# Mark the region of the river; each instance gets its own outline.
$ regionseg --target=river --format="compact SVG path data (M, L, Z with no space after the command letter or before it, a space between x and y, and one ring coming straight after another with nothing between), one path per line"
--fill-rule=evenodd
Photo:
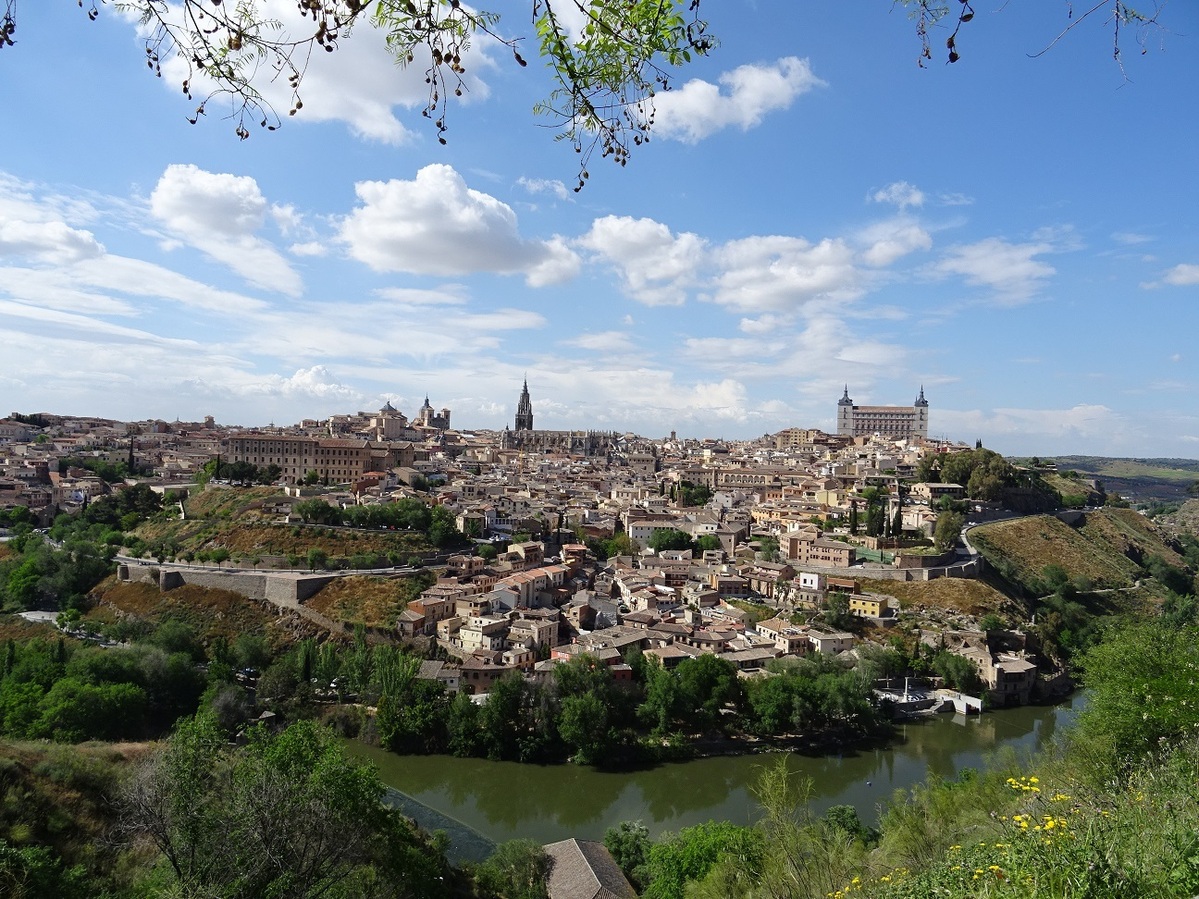
M778 754L717 757L663 765L647 770L613 773L568 764L544 766L438 756L399 756L351 740L346 747L352 755L375 762L386 785L495 842L525 837L546 843L571 837L601 839L606 829L624 820L641 820L654 836L716 818L747 825L759 816L751 788L762 767L774 763ZM969 718L947 715L899 725L897 738L890 747L814 758L791 752L789 763L812 782L811 808L818 814L834 804L853 804L867 823L877 821L879 804L889 799L894 791L922 782L930 772L950 779L966 768L983 768L987 755L1004 746L1028 754L1050 741L1081 701L1079 697L1057 707L1027 707L993 712Z

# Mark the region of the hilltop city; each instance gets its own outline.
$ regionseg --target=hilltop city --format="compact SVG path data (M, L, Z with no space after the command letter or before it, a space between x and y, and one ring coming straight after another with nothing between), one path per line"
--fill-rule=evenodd
M436 570L438 577L400 612L384 617L396 638L428 638L447 652L425 670L452 689L481 694L512 670L541 677L561 661L589 653L614 666L614 676L628 676L623 656L634 647L669 668L700 654L714 653L744 672L761 671L775 659L818 653L833 656L854 649L865 626L891 628L904 612L899 585L980 577L984 562L960 532L965 525L1053 507L1053 490L1035 490L1045 472L1020 471L982 448L929 438L929 405L922 387L911 406L860 406L845 391L836 404L837 434L796 427L747 442L637 436L608 431L537 429L527 381L521 388L512 425L500 432L453 429L450 408L434 409L428 400L409 417L388 402L379 410L254 430L203 422L126 421L16 413L0 425L4 453L0 506L22 505L45 520L58 511L75 511L134 481L175 499L197 489L256 483L280 486L260 511L278 523L338 521L414 499L441 510L470 548L401 561ZM928 645L956 652L978 669L976 685L997 704L1023 703L1065 689L1069 681L1026 634L979 623L981 602L914 611ZM159 563L178 561L173 583L206 583L254 595L270 569L350 567L320 551L299 561L259 545L231 560L227 549L208 554L231 565L216 578L197 570L197 555L159 546L121 564L121 579L163 578ZM293 599L290 606L312 617L320 614ZM317 590L330 579L310 572Z

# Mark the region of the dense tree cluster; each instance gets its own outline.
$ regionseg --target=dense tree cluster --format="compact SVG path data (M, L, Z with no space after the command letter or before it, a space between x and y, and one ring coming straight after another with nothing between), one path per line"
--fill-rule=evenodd
M923 456L917 466L916 479L923 482L959 484L965 488L967 496L976 499L992 501L1002 499L1004 489L1018 486L1021 480L1014 466L999 454L991 450L979 447L973 450L946 454L930 454Z
M193 643L182 648L171 634L178 623L170 623L132 647L91 648L63 638L53 641L37 640L19 644L7 640L0 663L0 733L10 737L75 742L92 739L141 739L167 730L180 716L193 714L207 685L204 674L197 668Z
M294 512L306 523L333 526L342 525L359 528L405 530L425 533L436 547L450 547L463 544L464 540L452 512L440 505L430 506L418 499L406 498L393 502L340 508L319 497L315 497L295 503Z

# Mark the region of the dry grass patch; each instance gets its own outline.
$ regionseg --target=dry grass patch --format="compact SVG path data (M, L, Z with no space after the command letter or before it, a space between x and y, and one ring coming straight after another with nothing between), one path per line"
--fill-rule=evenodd
M0 643L10 639L17 643L23 643L37 638L54 639L61 635L57 627L53 623L31 622L24 619L15 614L0 614Z
M200 640L207 644L220 635L231 643L242 633L263 634L273 646L287 645L305 634L297 632L298 618L294 616L280 617L274 607L250 599L230 591L187 585L163 593L155 586L143 583L122 583L110 578L91 594L99 602L84 617L101 625L128 615L143 620L154 626L168 618L176 618L187 622L194 628Z
M408 603L419 596L424 585L414 579L392 579L356 576L334 579L304 604L333 620L378 627L394 627L400 613L406 609Z
M1144 559L1154 555L1161 557L1167 564L1177 567L1185 567L1185 561L1166 541L1166 536L1148 519L1136 512L1128 509L1106 509L1100 512L1087 514L1080 532L1090 540L1103 542L1120 554L1131 559Z
M956 578L938 578L930 581L910 582L883 580L864 580L860 582L863 590L893 596L900 600L902 611L918 607L926 609L956 610L969 615L981 615L990 612L997 612L1012 601L1000 591L980 580Z
M1040 515L983 525L971 530L971 541L982 551L989 562L1001 562L1012 570L1005 572L1026 584L1040 583L1046 566L1059 565L1073 578L1088 578L1096 588L1130 587L1139 574L1138 566L1106 543L1092 540L1052 516Z

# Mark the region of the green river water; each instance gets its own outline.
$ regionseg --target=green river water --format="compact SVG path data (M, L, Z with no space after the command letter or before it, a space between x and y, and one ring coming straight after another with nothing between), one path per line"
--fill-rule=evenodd
M542 766L438 756L400 756L350 740L347 751L376 764L385 783L403 795L397 803L428 829L447 829L460 858L479 857L488 841L530 838L545 843L572 837L601 839L605 830L623 820L641 820L654 836L716 818L747 824L759 816L751 788L762 766L771 764L779 757L773 753L700 759L631 772L603 772L570 764ZM879 804L889 799L894 790L911 787L931 773L952 778L965 768L983 768L990 753L1005 746L1026 754L1049 742L1082 699L1054 707L1029 707L992 712L971 718L949 715L899 725L896 741L884 748L815 757L791 753L788 762L812 782L812 810L818 814L835 804L854 804L865 822L877 821Z

